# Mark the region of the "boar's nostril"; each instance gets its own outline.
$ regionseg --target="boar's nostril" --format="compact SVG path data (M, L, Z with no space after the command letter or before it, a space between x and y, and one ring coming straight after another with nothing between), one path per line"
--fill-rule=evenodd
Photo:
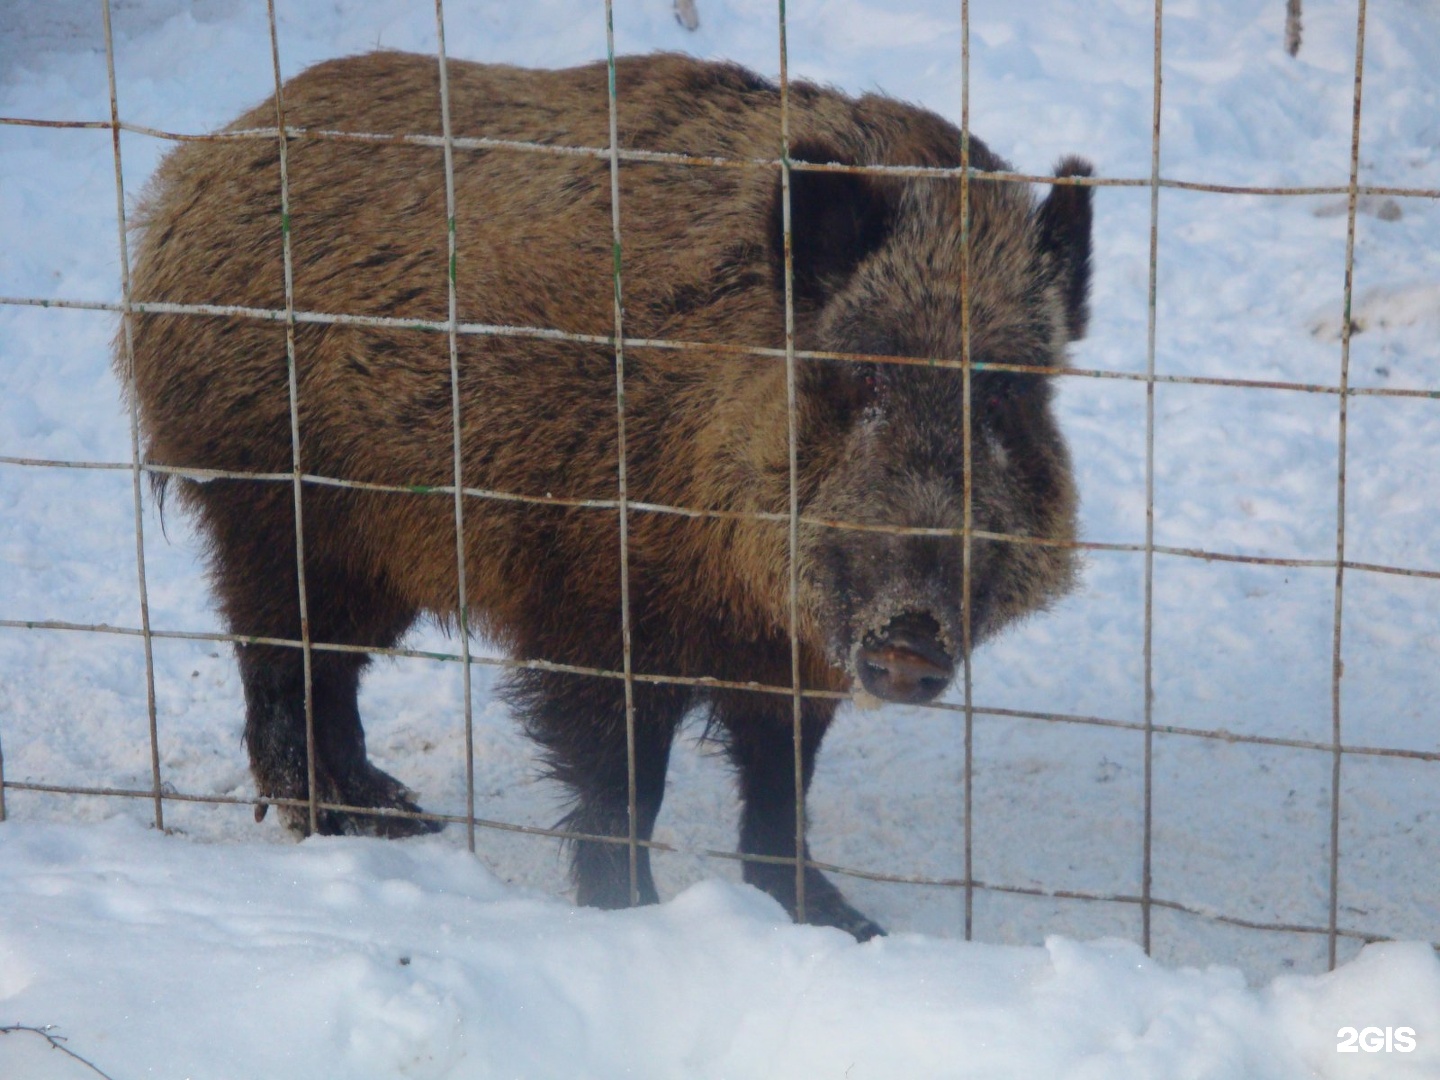
M932 700L942 692L953 676L954 664L940 643L938 626L930 616L908 614L896 618L883 630L876 634L867 635L857 655L858 674L865 689L879 698L902 703L922 703Z

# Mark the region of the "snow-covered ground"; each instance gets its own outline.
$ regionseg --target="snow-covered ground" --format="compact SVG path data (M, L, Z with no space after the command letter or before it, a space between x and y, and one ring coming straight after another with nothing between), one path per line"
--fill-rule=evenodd
M168 838L145 831L149 802L8 791L0 842L0 1024L50 1025L116 1080L133 1076L1277 1076L1440 1076L1440 967L1427 947L1339 945L1344 968L1326 976L1324 935L1248 928L1163 908L1154 910L1154 961L1103 936L1139 939L1137 905L977 890L973 944L963 943L961 891L844 879L848 894L896 935L861 947L835 932L783 926L777 907L738 886L733 864L686 854L656 856L662 908L608 915L569 908L559 845L529 836L481 830L475 862L458 827L426 842L286 841L272 817L257 827L248 807L167 802ZM1143 837L1143 736L1138 730L992 715L985 708L1143 721L1144 557L1134 552L1094 552L1077 595L983 649L975 659L974 874L999 886L1138 895ZM1342 195L1267 198L1165 189L1160 198L1156 369L1163 374L1337 385L1347 219ZM1348 180L1356 13L1352 4L1308 4L1300 57L1284 55L1279 0L1173 0L1165 6L1162 174L1173 179L1244 185L1342 185ZM1194 910L1253 922L1325 927L1329 908L1331 756L1325 751L1160 733L1154 743L1154 895ZM1331 737L1335 571L1155 557L1152 715L1160 726L1323 743ZM1156 387L1155 542L1281 560L1334 559L1339 401L1334 394L1169 384ZM1080 151L1107 177L1150 175L1153 9L1145 0L971 0L971 125L992 147L1028 172ZM844 711L823 753L810 810L817 858L861 870L950 880L963 876L963 722L954 711ZM145 790L151 784L143 650L136 637L0 627L0 748L7 781ZM0 619L139 625L130 473L0 465ZM111 133L0 125L0 296L116 302L120 293ZM119 108L124 120L176 132L205 132L265 97L274 83L261 0L113 0ZM1360 933L1440 942L1440 761L1354 754L1341 768L1339 924ZM0 304L0 457L128 462L130 433L107 357L113 314ZM1440 580L1351 570L1344 577L1340 713L1344 745L1440 753ZM1373 197L1359 208L1350 379L1358 387L1440 390L1440 208L1426 198ZM788 5L791 72L855 91L879 89L958 118L961 96L959 4L953 0L818 0ZM1357 562L1440 571L1440 400L1360 396L1349 401L1345 556ZM1440 188L1440 10L1425 0L1393 0L1368 12L1361 181L1410 188ZM210 642L155 641L161 776L172 791L242 798L253 792L240 743L242 696L228 648ZM11 0L0 8L0 116L105 121L110 108L97 0ZM376 664L362 694L372 755L440 812L464 812L464 747L457 664L401 658ZM1141 382L1074 377L1061 381L1060 404L1079 470L1086 540L1139 544L1145 529L1145 388ZM1076 367L1134 373L1145 369L1150 194L1144 187L1098 190L1094 319ZM600 0L448 0L446 43L452 56L555 67L604 56ZM281 66L287 76L321 58L379 47L434 49L429 0L278 0ZM616 0L616 47L629 53L670 47L777 71L776 5L768 0L699 0L700 31L681 30L666 0ZM477 813L488 819L548 827L560 803L479 667L475 673ZM143 522L152 625L171 630L219 630L187 521L147 502ZM689 744L678 749L657 838L692 851L733 846L734 798L722 763ZM85 1067L24 1032L0 1036L0 1077L85 1076ZM1413 1026L1417 1051L1336 1054L1337 1028ZM121 140L126 197L133 197L171 143L126 132ZM424 630L408 644L450 653L455 644Z
M1329 976L1284 976L1256 991L1233 968L1167 970L1128 942L1049 939L1042 948L975 944L905 933L861 947L837 930L791 926L777 905L754 890L712 880L695 885L661 908L614 914L577 909L528 889L502 885L463 850L441 840L389 844L346 839L294 846L176 842L125 820L91 827L31 825L0 830L0 1025L55 1023L68 1046L117 1080L146 1076L209 1078L607 1078L1018 1078L1295 1080L1302 1077L1427 1078L1440 1074L1440 968L1427 945L1379 944ZM31 1033L0 1034L0 1075L21 1080L91 1075ZM1413 1051L1336 1053L1336 1032L1346 1026L1412 1031Z

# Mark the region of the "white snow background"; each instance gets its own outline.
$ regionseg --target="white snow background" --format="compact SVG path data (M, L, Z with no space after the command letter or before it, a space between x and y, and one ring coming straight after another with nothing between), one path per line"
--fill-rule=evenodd
M793 926L726 861L658 853L661 907L608 914L571 908L557 842L482 829L473 858L459 826L426 841L286 840L273 816L257 827L248 807L168 801L165 837L153 831L148 801L7 791L0 835L0 1025L48 1025L110 1077L1267 1077L1440 1077L1440 900L1440 762L1355 753L1343 758L1338 876L1340 926L1416 944L1340 943L1341 968L1327 975L1324 934L1254 929L1156 907L1153 960L1140 952L1137 904L976 891L973 943L964 942L962 891L840 878L851 898L893 932L861 947L837 931ZM1347 215L1340 195L1273 198L1165 190L1160 195L1156 366L1161 373L1338 385ZM1349 177L1356 6L1307 3L1300 56L1284 55L1280 0L1175 0L1165 5L1162 173L1168 178L1243 185L1344 185ZM1161 732L1154 739L1154 894L1208 916L1324 928L1330 907L1330 753ZM1155 557L1153 720L1171 727L1321 743L1330 739L1335 571ZM1155 541L1164 545L1270 558L1334 560L1339 402L1335 394L1164 384L1156 386ZM1078 151L1108 177L1150 175L1153 9L1148 0L971 0L971 125L994 149L1030 173ZM980 713L975 719L974 874L994 885L1138 896L1143 833L1143 733ZM890 707L842 713L822 754L810 808L816 858L866 871L953 879L963 876L963 727L959 714ZM8 782L145 790L151 785L143 649L136 637L0 627L0 746ZM0 619L140 624L130 473L0 465ZM111 132L0 125L0 295L116 302L120 281ZM1079 592L976 654L974 697L983 707L1143 721L1143 555L1092 553ZM124 120L180 133L214 129L273 90L265 6L260 0L113 0L118 101ZM129 424L109 364L112 313L0 305L0 457L126 462ZM1346 746L1440 752L1440 580L1351 570L1344 575L1342 737ZM787 11L791 72L854 92L880 90L960 119L960 4L954 0L798 0ZM1429 198L1365 199L1357 222L1352 386L1440 389L1440 211ZM1345 556L1357 562L1440 570L1440 401L1360 396L1349 401ZM1440 188L1440 8L1427 0L1371 4L1365 46L1361 182ZM228 647L157 639L154 646L161 771L168 791L253 795L241 744L243 698ZM0 116L106 121L109 105L99 0L8 0L0 9ZM457 664L399 658L376 663L361 696L372 755L439 812L464 813L464 748ZM1059 404L1078 468L1086 540L1140 544L1145 530L1145 385L1139 381L1061 379ZM1149 190L1097 190L1094 319L1076 366L1142 373L1146 356ZM453 57L560 67L605 55L600 0L448 0L446 43ZM376 46L434 50L429 0L277 0L282 71ZM666 0L615 0L618 50L680 49L778 71L777 11L771 0L699 0L700 31L681 30ZM489 819L549 827L561 813L560 793L475 668L477 813ZM193 533L178 512L161 524L147 495L143 523L152 625L218 632ZM657 838L690 850L732 848L736 800L724 765L691 743L678 746ZM96 1074L29 1032L0 1034L0 1078L70 1078ZM1415 1052L1337 1054L1336 1030L1345 1025L1415 1028ZM128 200L172 143L129 132L120 138ZM422 629L407 644L449 652L455 643Z

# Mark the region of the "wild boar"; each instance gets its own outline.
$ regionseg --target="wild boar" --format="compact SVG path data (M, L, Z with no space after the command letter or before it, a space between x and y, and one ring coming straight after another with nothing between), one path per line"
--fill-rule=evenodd
M886 701L928 702L953 679L967 636L975 644L1062 594L1071 582L1076 493L1045 374L974 369L967 449L962 373L956 366L887 363L874 357L961 358L965 289L971 355L990 364L1057 367L1087 324L1091 219L1089 188L1061 182L1037 203L1027 184L973 177L962 224L959 129L912 104L790 84L790 158L820 164L923 166L952 171L885 175L792 169L790 181L795 347L871 358L796 361L799 664L804 688L845 692L856 682ZM393 647L422 613L481 632L517 657L616 672L622 668L614 254L608 157L490 145L453 152L456 301L458 334L458 401L463 487L530 497L530 501L464 497L465 620L459 597L454 495L305 483L302 504L305 597L311 641L363 648ZM615 63L621 147L749 163L625 159L619 167L623 314L625 347L624 408L629 500L717 513L695 516L638 508L626 516L634 672L790 687L789 422L785 360L786 286L780 95L776 84L734 65L656 54ZM141 206L133 300L285 310L284 230L290 234L295 311L401 320L380 326L298 320L294 332L300 465L304 474L410 490L454 484L449 334L407 324L450 318L444 145L335 137L333 133L441 135L442 111L436 58L383 51L319 64L283 85L289 217L283 220L277 137L187 143L164 160ZM140 312L117 366L137 397L148 463L234 472L287 473L293 466L285 324L251 315ZM641 680L633 686L638 837L648 839L661 803L672 736L687 710L703 708L739 773L741 853L794 858L797 837L790 694ZM297 640L302 636L292 484L285 481L226 478L174 483L207 538L217 604L234 635ZM504 693L575 802L563 825L587 836L628 836L626 697L622 679L528 668L511 672ZM609 143L606 65L547 71L449 61L447 82L454 135L569 148ZM406 835L433 827L418 818L367 815L362 808L416 811L413 794L368 761L356 698L365 652L313 651L314 767L320 800L361 810L321 809L319 831ZM260 797L308 799L303 651L292 646L239 644L247 748ZM631 900L627 845L579 840L571 864L579 902L613 908ZM868 937L880 931L815 868L805 870L806 918ZM806 788L837 700L812 696L802 704L802 774ZM796 871L782 863L746 862L744 876L796 911ZM826 524L959 530L964 523L967 454L974 530L967 608L960 537ZM236 119L229 131L276 126L273 100ZM989 173L1008 166L972 137L969 163ZM644 847L636 868L639 899L658 899ZM1057 177L1089 176L1084 160L1065 158ZM309 815L290 806L281 818L303 832ZM515 327L557 330L581 340L512 332ZM533 500L609 500L601 509Z

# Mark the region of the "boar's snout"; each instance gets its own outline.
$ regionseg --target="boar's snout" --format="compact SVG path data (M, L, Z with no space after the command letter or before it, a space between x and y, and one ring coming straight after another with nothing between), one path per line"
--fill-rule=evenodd
M950 682L954 673L954 662L941 643L939 624L928 614L906 613L893 618L882 630L865 635L857 655L858 675L865 690L883 700L908 704L924 703L935 699Z

